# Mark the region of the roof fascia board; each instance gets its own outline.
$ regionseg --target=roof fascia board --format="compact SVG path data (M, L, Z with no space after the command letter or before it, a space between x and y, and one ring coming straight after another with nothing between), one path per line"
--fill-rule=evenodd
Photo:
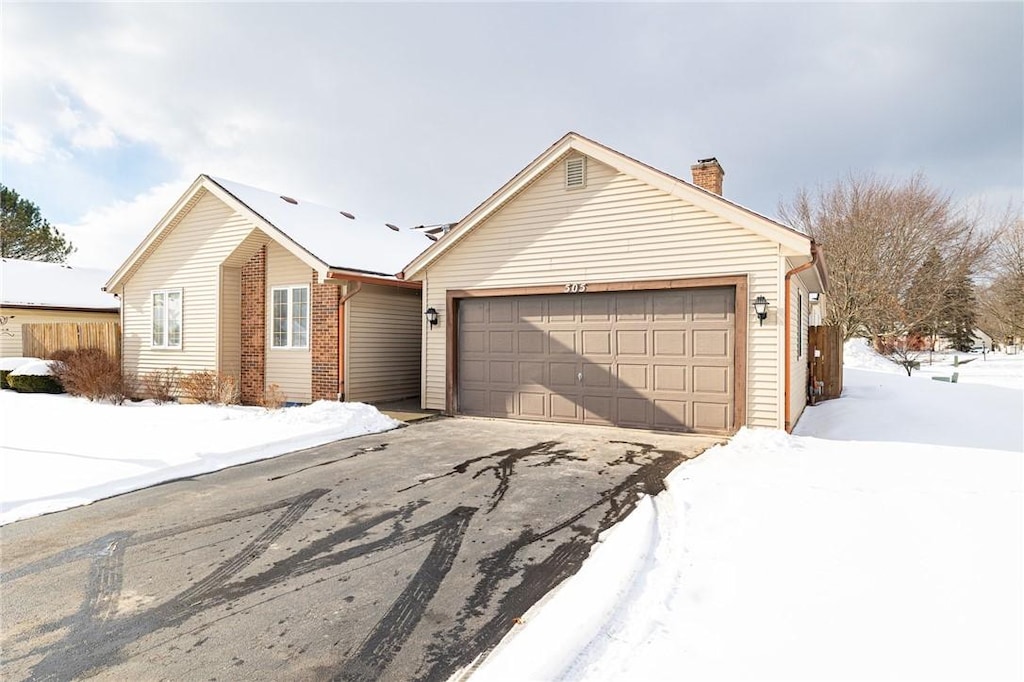
M104 287L106 291L115 291L134 270L139 262L148 251L176 221L180 213L188 208L193 199L200 190L204 189L216 197L230 208L250 218L258 228L283 247L317 272L321 282L327 277L328 265L305 250L284 233L206 175L202 173L181 196L141 243L136 247L128 258L113 274Z
M191 201L199 190L204 187L204 176L200 175L150 231L140 244L135 248L127 258L108 280L103 288L108 291L112 291L117 288L134 268L137 262L160 237L177 216Z
M810 255L810 237L775 223L766 218L733 203L724 198L667 174L586 138L577 138L572 145L574 149L622 172L718 216L778 243L783 247L784 253L796 255Z
M699 207L780 244L784 255L809 255L811 241L809 237L720 197L629 157L576 133L568 133L464 218L444 239L422 253L405 268L403 274L407 279L414 276L451 248L477 225L491 215L511 198L532 182L568 151L574 150Z
M498 190L461 220L442 240L434 244L419 255L402 272L403 278L410 278L426 267L460 240L478 224L494 213L510 199L532 182L554 162L570 149L573 133L564 136L534 160Z

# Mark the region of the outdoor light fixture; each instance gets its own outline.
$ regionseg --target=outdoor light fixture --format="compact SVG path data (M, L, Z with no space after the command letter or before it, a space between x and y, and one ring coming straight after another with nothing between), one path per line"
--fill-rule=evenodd
M766 298L762 295L760 295L753 301L753 308L759 320L760 326L763 326L763 322L767 318L768 302Z
M436 326L439 318L438 313L435 308L431 307L426 310L424 314L428 322L431 327Z

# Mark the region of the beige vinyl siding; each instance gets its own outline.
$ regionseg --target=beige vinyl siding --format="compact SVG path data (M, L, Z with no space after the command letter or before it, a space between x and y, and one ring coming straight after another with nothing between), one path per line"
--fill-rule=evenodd
M236 267L221 267L220 324L219 370L240 380L241 366L241 269Z
M220 336L218 322L221 294L221 264L253 231L254 225L211 194L204 192L188 213L145 258L126 282L122 291L123 323L123 355L125 369L140 374L160 368L177 367L183 371L218 369ZM151 293L154 289L182 289L182 345L180 349L153 348L151 344Z
M267 243L266 266L266 302L267 306L265 331L266 335L266 369L265 380L267 385L276 383L285 395L288 402L309 403L312 399L312 360L310 348L273 348L271 340L271 314L272 296L271 292L274 287L304 285L310 288L310 303L312 299L312 269L276 242ZM310 333L313 326L310 320Z
M747 275L749 297L764 295L778 309L780 252L778 244L589 158L586 188L565 190L563 164L561 160L427 269L424 308L434 306L441 315L441 327L425 332L423 406L433 409L445 408L445 350L446 290L520 286L559 285L569 282L600 282ZM779 427L779 316L774 314L760 327L748 301L737 301L739 324L745 315L748 327L747 424Z
M120 321L118 312L90 312L68 311L5 307L0 309L0 357L17 357L22 356L22 336L21 325L26 324L57 323L85 323L108 322L115 323ZM112 296L111 300L116 303Z
M346 303L346 401L372 402L413 397L420 395L421 330L422 320L420 291L408 289L364 284L361 290Z

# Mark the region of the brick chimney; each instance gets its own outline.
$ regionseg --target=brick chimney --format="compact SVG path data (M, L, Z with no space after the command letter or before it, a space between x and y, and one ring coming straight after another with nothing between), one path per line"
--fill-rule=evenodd
M712 157L705 159L701 159L695 164L691 166L693 184L720 196L722 195L723 181L725 173L723 169L716 158Z

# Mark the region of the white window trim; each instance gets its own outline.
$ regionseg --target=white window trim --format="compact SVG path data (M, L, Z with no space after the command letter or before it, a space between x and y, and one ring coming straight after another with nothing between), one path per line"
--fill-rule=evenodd
M150 331L149 335L150 347L154 349L169 350L181 350L183 341L184 331L184 312L183 305L184 297L182 288L168 288L151 290L149 299L150 311ZM168 343L169 330L168 317L169 306L167 304L167 295L173 293L177 293L179 297L179 308L180 312L179 329L179 336L178 343L174 345ZM164 307L163 334L162 343L158 344L154 343L153 338L153 326L155 310L153 304L153 299L156 294L164 295Z
M275 351L308 351L311 346L312 324L312 311L311 288L309 284L293 284L291 285L274 285L270 287L270 295L268 299L269 312L268 317L268 347ZM307 316L306 344L301 346L293 345L292 336L293 304L292 291L296 289L302 289L306 290ZM286 345L280 346L274 344L274 291L287 291L286 336Z

